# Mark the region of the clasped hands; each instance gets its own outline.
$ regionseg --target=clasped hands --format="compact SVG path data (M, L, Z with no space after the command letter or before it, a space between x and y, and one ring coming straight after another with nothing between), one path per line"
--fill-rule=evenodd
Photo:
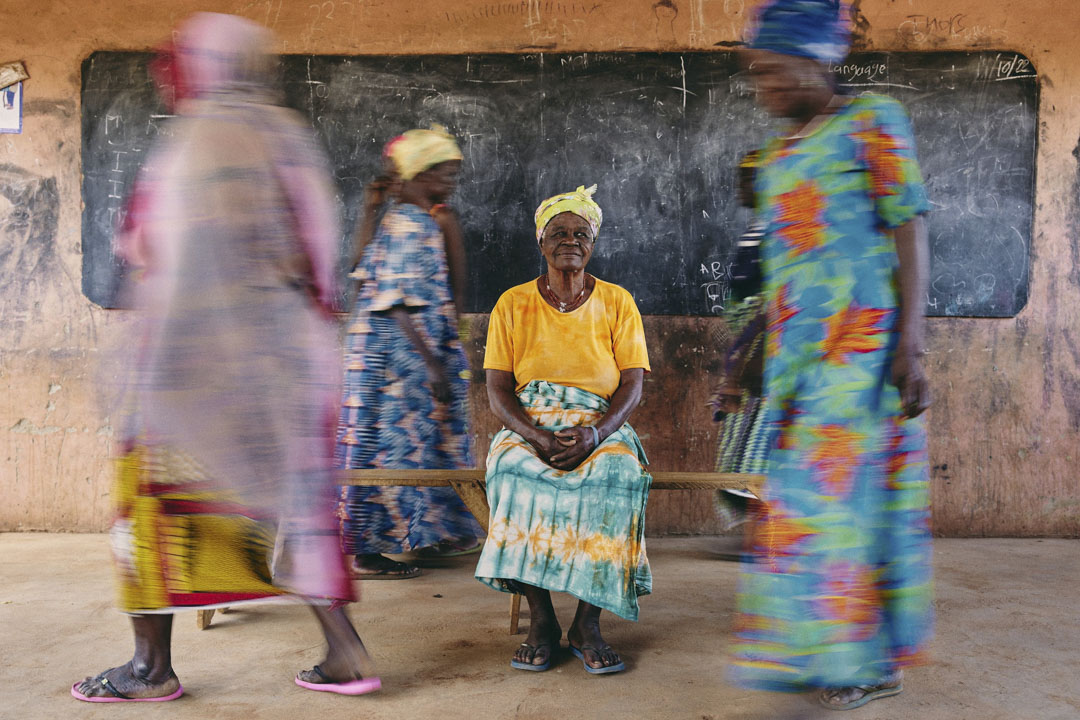
M537 428L534 437L527 438L541 459L553 468L560 470L572 470L580 465L597 448L596 435L590 427L583 426L562 429L554 432Z

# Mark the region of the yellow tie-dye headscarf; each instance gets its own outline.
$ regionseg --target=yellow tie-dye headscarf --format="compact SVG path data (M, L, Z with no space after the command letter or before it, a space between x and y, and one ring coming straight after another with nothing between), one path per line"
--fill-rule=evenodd
M462 153L454 139L442 126L434 125L429 129L414 129L406 132L394 140L388 148L388 153L402 180L410 180L420 173L443 162L463 159Z
M536 236L538 243L548 223L556 216L565 212L570 212L583 218L588 222L592 230L594 241L603 220L603 214L601 208L592 198L597 188L595 184L590 187L579 186L575 191L554 196L542 202L535 212Z

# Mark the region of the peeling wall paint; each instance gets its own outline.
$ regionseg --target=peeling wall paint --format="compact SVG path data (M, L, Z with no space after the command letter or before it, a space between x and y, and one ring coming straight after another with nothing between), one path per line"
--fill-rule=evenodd
M8 163L0 163L0 315L4 320L4 336L17 339L27 324L43 321L43 295L68 294L70 281L59 262L56 245L60 204L60 198L55 178L43 176Z

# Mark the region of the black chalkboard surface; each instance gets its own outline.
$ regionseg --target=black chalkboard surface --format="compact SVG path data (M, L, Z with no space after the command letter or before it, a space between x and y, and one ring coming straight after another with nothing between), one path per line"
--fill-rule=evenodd
M382 143L408 128L440 122L458 137L465 156L461 185L453 201L463 218L470 271L469 311L488 312L504 289L538 275L543 266L535 246L532 213L540 199L593 182L606 217L589 270L632 291L643 314L718 315L727 297L727 268L735 241L747 220L736 207L733 189L737 157L763 142L771 122L753 106L751 89L732 52L547 55L417 56L283 56L281 66L287 103L307 115L331 154L346 221L343 248L349 244L365 183L378 173ZM1027 301L1037 133L1038 81L1031 62L1013 52L857 53L835 70L852 92L881 91L901 99L913 117L922 165L936 210L929 217L932 275L927 310L932 315L1004 317L1015 315ZM135 172L156 136L169 128L146 72L147 53L102 52L87 57L82 69L83 291L94 303L114 308L121 267L112 254L112 236Z

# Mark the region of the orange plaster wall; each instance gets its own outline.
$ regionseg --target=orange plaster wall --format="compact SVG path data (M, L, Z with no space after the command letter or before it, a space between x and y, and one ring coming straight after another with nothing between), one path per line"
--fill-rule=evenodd
M110 423L97 410L94 368L119 315L93 306L80 293L80 61L97 49L147 49L158 43L181 18L198 9L244 14L275 29L283 52L342 53L429 53L709 49L738 38L751 2L742 0L408 0L235 0L231 2L38 0L34 3L0 0L5 32L0 61L23 59L29 68L23 135L0 135L0 179L17 177L35 192L20 208L0 199L0 511L0 529L101 530L108 522ZM1033 245L1030 302L1017 318L1004 320L931 320L929 364L938 401L931 417L936 531L946 535L1080 535L1080 495L1075 468L1080 415L1080 266L1077 150L1080 130L1079 3L1067 0L864 0L857 2L862 45L876 49L1002 49L1022 52L1034 61L1042 80L1036 230ZM704 405L717 357L708 341L715 319L651 317L645 322L655 369L634 422L657 469L710 470L715 433ZM650 500L649 532L705 532L715 529L710 500L704 493L655 493ZM481 449L495 426L480 387L474 394L475 429Z

